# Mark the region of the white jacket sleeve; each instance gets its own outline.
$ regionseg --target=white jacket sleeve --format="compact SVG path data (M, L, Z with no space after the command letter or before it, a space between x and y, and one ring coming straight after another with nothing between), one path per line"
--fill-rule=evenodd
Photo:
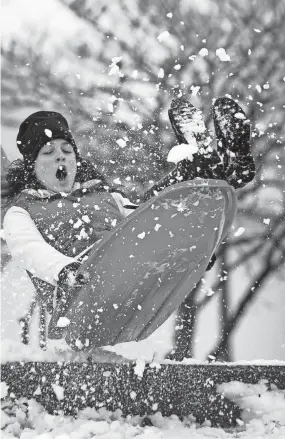
M53 285L57 284L56 280L59 272L67 265L75 261L75 259L64 255L47 243L42 236L28 212L24 209L19 207L13 206L7 212L4 218L3 226L6 242L13 258L17 260L25 270L27 270L37 277Z

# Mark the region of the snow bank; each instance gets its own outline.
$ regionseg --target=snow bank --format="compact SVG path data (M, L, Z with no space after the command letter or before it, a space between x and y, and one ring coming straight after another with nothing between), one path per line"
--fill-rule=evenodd
M100 363L112 362L120 363L128 360L112 351L111 351L100 348L93 349L92 352L76 352L71 349L64 340L49 340L46 352L41 350L40 347L29 345L25 345L19 342L6 339L7 340L2 340L1 351L1 363L4 364L8 362L20 361L39 362L67 362L71 361L76 362L86 362L88 357L93 359L93 361Z
M252 421L256 422L258 420L262 421L262 423L266 425L271 422L273 422L285 425L285 390L278 389L273 385L268 386L266 380L254 385L251 385L235 381L234 382L226 383L218 386L217 390L240 407L243 411L242 416L242 421L248 423Z
M285 408L284 393L276 390L269 392L264 384L249 386L242 383L229 383L221 385L221 390L228 396L238 401L244 409L245 416L243 416L244 421L240 420L240 427L226 431L220 428L212 428L207 422L202 425L196 424L193 417L187 417L183 421L174 415L167 418L157 413L145 420L141 416L123 418L120 410L109 412L103 408L96 410L88 408L81 411L76 418L59 415L50 415L34 400L27 400L23 398L16 404L9 402L4 403L1 417L3 431L2 439L17 437L21 439L39 438L44 439L84 439L96 437L107 439L129 439L133 438L166 439L181 439L189 438L193 439L218 438L241 438L245 439L260 438L285 438ZM253 413L249 419L247 413ZM261 390L262 398L258 397Z

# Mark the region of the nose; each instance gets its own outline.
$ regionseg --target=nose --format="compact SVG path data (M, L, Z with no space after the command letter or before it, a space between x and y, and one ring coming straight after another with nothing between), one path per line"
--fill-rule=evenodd
M65 154L64 156L63 152L60 152L57 157L56 160L58 162L66 161L65 160Z

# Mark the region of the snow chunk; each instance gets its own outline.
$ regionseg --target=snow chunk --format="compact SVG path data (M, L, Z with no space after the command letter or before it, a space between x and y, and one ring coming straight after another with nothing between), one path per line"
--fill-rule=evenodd
M154 403L152 406L152 410L155 411L157 411L158 407L158 403Z
M69 325L70 324L70 320L66 317L60 317L57 323L57 327L59 327L63 328Z
M170 150L168 154L167 159L168 162L177 163L185 159L187 159L191 161L193 161L193 155L198 152L198 147L195 139L195 143L189 144L184 144L176 145Z
M79 218L77 221L73 226L75 229L79 228L83 223Z
M36 390L35 390L33 394L36 395L41 395L42 391L41 393L41 388L39 385Z
M270 218L266 218L264 219L263 220L264 225L265 224L269 224L270 222Z
M46 129L44 130L47 137L51 138L52 136L52 131L48 129Z
M195 86L191 85L190 90L191 88L192 96L197 96L198 92L199 94L200 86Z
M81 229L79 235L77 235L79 240L84 239L88 239L88 235L85 230L86 229Z
M254 30L256 33L260 33L262 31L260 29L256 28L254 28Z
M234 236L240 236L245 232L245 228L243 227L239 227L238 229L234 234Z
M206 292L206 296L210 297L214 295L215 293L215 292L212 288L208 287L207 286Z
M226 52L224 48L220 48L216 50L216 54L219 58L220 60L224 62L231 61L231 58L230 57Z
M203 48L197 53L201 56L204 57L208 55L208 50L207 48Z
M6 414L4 410L1 409L1 430L2 430L7 426L13 423L13 419L16 419L12 417L12 418ZM5 437L9 438L16 437L14 436L9 436L11 435ZM4 439L4 435L3 438Z
M118 57L113 57L112 59L112 63L116 64L120 62L121 60L122 62L123 57L121 56L116 56Z
M61 434L54 437L56 438L53 439L70 439L70 435L66 433ZM40 435L39 439L42 437Z
M110 70L108 74L110 76L115 75L119 75L120 73L120 69L118 65L117 64L124 58L120 56L121 57L114 57L112 58L112 62L110 66Z
M7 386L6 382L2 381L4 382L1 382L1 391L0 389L1 395L1 399L3 399L7 397L8 393L8 384Z
M84 345L82 343L78 338L75 343L76 347L80 350L82 349Z
M160 43L164 41L168 38L169 38L170 34L168 31L165 31L161 33L157 38Z
M124 139L120 138L121 139L117 139L116 142L121 148L124 148L125 147L127 143Z
M160 68L158 73L158 77L161 78L165 77L164 76L164 69Z
M119 67L115 64L111 64L109 73L107 74L110 76L114 75L118 75L120 71Z
M237 113L233 116L237 119L245 119L246 118L244 114L239 112Z
M169 12L171 13L169 13L166 15L168 18L172 18L173 17L173 13Z
M112 103L108 103L108 111L112 113L114 112L114 107Z
M146 235L146 233L144 232L141 233L136 236L140 239L144 239Z
M110 431L110 427L108 422L104 420L89 420L83 424L80 425L79 429L80 437L78 434L78 439L81 438L89 438L93 437L102 436L107 437L106 434ZM108 437L112 437L111 435L108 434Z
M136 362L136 364L134 368L134 372L138 377L142 378L143 376L144 371L146 363L145 360L141 359L137 359Z
M117 179L116 177L113 181L114 183L119 185L122 184L122 183L119 177Z
M157 223L154 228L156 232L157 231L161 228L161 225Z
M56 384L52 384L52 387L56 396L59 401L64 399L64 389L63 387Z

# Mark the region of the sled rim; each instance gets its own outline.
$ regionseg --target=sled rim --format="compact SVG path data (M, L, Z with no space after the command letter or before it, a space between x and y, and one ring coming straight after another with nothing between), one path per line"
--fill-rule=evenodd
M166 320L190 292L204 274L210 258L228 231L235 216L235 191L227 182L220 180L200 180L175 184L158 193L158 195L149 200L123 221L91 251L81 270L91 270L93 274L88 284L83 286L82 292L70 309L67 316L70 320L65 337L67 343L74 345L77 340L82 341L80 351L85 344L84 340L94 346L106 346L133 340L140 340L147 337ZM217 193L222 200L217 204L221 206L223 213L223 220L215 233L215 237L209 241L199 258L197 267L193 266L190 271L184 266L182 254L177 256L178 266L182 264L184 275L179 277L179 281L173 288L179 292L172 297L168 294L157 303L158 307L153 317L146 298L149 293L153 302L156 289L155 283L149 285L150 289L148 293L143 286L141 297L144 301L138 304L147 308L151 319L144 325L139 317L136 323L136 316L126 319L128 311L132 305L128 303L131 299L136 302L136 295L140 294L137 282L130 288L131 293L126 296L123 286L112 280L109 285L109 292L103 287L103 296L99 290L95 305L99 310L97 300L102 309L102 302L106 312L112 301L115 303L117 297L122 297L123 301L120 306L121 312L116 316L112 311L108 318L106 315L97 328L95 327L99 322L94 321L88 308L93 302L92 296L96 283L103 281L103 286L106 279L105 274L100 271L106 262L106 258L113 248L120 260L120 249L118 254L117 240L124 239L130 228L140 226L141 218L148 216L150 211L169 199L181 200L181 197L187 197L196 191L200 193L205 203L207 198L211 198L212 208ZM106 319L116 322L114 329L109 331L106 325ZM112 278L117 271L110 266L106 270ZM171 276L170 281L175 283L173 269L177 264L173 264L170 270ZM123 318L121 328L117 324ZM121 264L121 273L126 272ZM190 281L189 289L185 287ZM106 302L104 296L104 289L106 294ZM78 306L81 310L78 315ZM144 275L140 272L139 277ZM84 327L88 328L86 333ZM137 258L141 257L138 253ZM166 312L167 307L170 311Z
M187 187L192 188L202 188L207 187L211 189L227 189L222 193L227 195L228 208L226 214L231 211L230 219L226 221L227 227L223 226L223 232L219 241L216 247L218 247L226 235L235 218L237 209L236 202L235 191L233 187L223 180L202 179L197 181L193 180L174 184L164 189L141 206L138 206L132 214L127 217L117 226L115 230L109 232L108 236L102 239L96 247L96 245L90 249L90 254L87 253L88 258L97 252L97 257L100 257L99 253L108 241L123 231L128 225L128 221L130 218L135 219L143 212L149 208L149 204L153 199L159 201L160 198L164 198L168 194L178 191Z

